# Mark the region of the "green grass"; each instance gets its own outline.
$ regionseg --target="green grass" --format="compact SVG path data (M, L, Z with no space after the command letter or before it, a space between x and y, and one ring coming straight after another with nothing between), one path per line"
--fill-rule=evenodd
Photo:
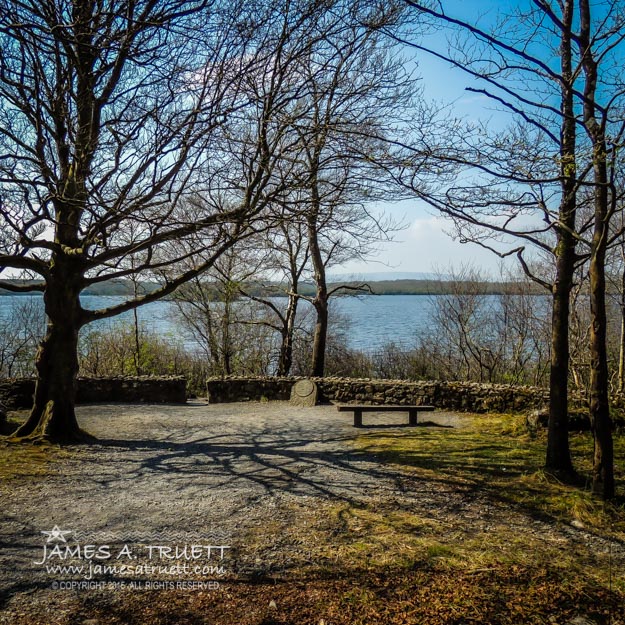
M8 484L12 480L22 483L28 480L37 480L56 472L58 461L69 456L71 452L51 444L42 444L34 445L28 442L1 441L0 446L0 480Z
M24 440L13 439L10 436L26 418L28 411L14 411L7 422L3 434L7 438L0 438L0 480L7 484L14 480L23 483L30 480L36 481L57 471L59 463L72 455L72 451L54 444L40 441L35 442Z
M355 443L361 448L376 455L381 463L394 463L407 471L402 487L411 492L408 498L388 496L357 502L318 501L310 508L293 503L293 517L299 521L261 530L245 546L253 544L261 551L272 548L276 535L302 547L291 560L291 574L304 578L321 573L331 579L339 571L350 577L390 574L402 579L411 575L462 577L478 593L481 583L513 592L517 575L526 579L526 592L532 592L533 579L546 581L544 588L535 590L538 606L551 583L578 598L598 592L625 594L625 575L615 570L606 546L583 537L595 535L625 539L625 511L621 500L606 506L586 490L561 484L546 475L541 469L544 459L545 435L532 436L526 431L522 417L509 415L467 416L466 427L452 428L421 427L363 433ZM577 468L582 472L590 470L592 440L588 434L572 435L572 448ZM620 437L614 439L617 458L617 485L622 493L625 488L623 477L624 439ZM429 506L420 506L419 497L421 483L425 498L429 489L433 494ZM572 523L584 532L572 535L564 529Z
M425 479L467 486L487 493L494 498L534 514L557 518L565 522L575 521L595 531L625 540L625 436L615 435L615 472L618 497L614 502L607 504L593 496L588 488L571 486L560 483L542 470L546 445L545 434L532 435L524 428L524 418L519 415L498 414L471 417L466 427L452 429L418 428L405 432L386 434L367 433L357 440L360 447L379 456L381 461L401 465ZM571 434L571 449L575 466L582 476L588 476L592 467L592 436L587 433Z

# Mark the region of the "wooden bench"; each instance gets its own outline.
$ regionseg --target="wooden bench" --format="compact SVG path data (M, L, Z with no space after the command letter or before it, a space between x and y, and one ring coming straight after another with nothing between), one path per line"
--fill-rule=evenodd
M354 427L362 427L362 416L363 412L408 412L409 418L409 425L417 425L417 417L419 411L433 411L436 407L429 405L412 405L408 406L394 405L363 405L352 404L348 405L337 405L338 412L354 412Z

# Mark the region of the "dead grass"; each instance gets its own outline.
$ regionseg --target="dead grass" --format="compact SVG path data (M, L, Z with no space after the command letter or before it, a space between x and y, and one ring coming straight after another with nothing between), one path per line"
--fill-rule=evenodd
M255 583L225 584L215 593L158 592L141 591L106 595L75 595L62 611L52 612L53 602L44 613L19 614L12 625L83 625L86 621L111 625L197 625L211 623L223 625L524 625L568 624L581 616L601 625L623 625L625 613L618 597L588 583L572 587L566 580L546 570L523 570L517 566L495 571L480 571L473 573L451 573L437 570L389 571L280 582L259 581Z

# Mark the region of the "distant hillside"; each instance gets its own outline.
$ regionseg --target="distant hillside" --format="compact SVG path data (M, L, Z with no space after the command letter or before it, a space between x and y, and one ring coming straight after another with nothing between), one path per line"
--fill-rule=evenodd
M83 291L83 295L114 296L123 296L132 295L134 291L132 282L128 280L110 280L93 286L88 288ZM140 293L148 293L156 289L158 285L151 283L140 283L138 288ZM7 280L7 282L22 286L29 284L37 284L39 281ZM30 293L17 293L0 288L0 295L27 295Z
M328 281L335 283L359 281L371 281L378 282L404 280L414 280L418 281L429 280L446 280L449 276L432 273L415 272L381 271L379 272L367 272L363 273L357 272L329 273L327 277Z
M332 282L328 285L331 290L341 286L350 287L344 290L342 294L349 295L359 294L354 289L362 285L366 285L362 292L370 292L377 295L427 295L448 294L454 292L480 293L485 294L516 293L526 290L526 286L519 283L507 282L456 283L451 281L434 279L395 279L393 280ZM112 296L129 296L133 294L133 285L131 281L125 280L113 280L95 285L83 291L83 295ZM286 295L287 286L277 283L249 283L244 286L244 290L251 295L262 297L278 297ZM315 292L315 287L313 283L308 282L300 284L300 294L311 297ZM140 293L148 293L158 288L158 284L145 282L139 285ZM218 289L216 284L207 283L209 288L214 289L214 298L218 297ZM6 290L0 289L0 295L20 295ZM533 290L537 294L545 294L544 290L537 286ZM29 281L12 280L13 283L23 285Z
M486 294L519 293L526 291L526 285L521 283L506 282L454 283L449 281L423 279L419 280L408 279L400 280L354 281L331 282L327 287L332 290L342 286L348 287L338 293L346 295L359 295L358 287L363 287L361 293L364 294L371 293L375 295L436 295L454 293L476 293ZM278 297L286 295L287 287L278 283L263 284L257 283L250 283L244 286L245 293L259 297ZM315 292L315 285L310 282L303 282L299 288L300 295L313 296ZM531 290L537 294L545 294L544 290L535 285Z
M360 282L341 282L332 284L331 289L343 285L351 287L346 293L354 293L353 288L362 285L367 285L373 294L380 295L438 295L454 293L474 293L487 294L518 293L525 292L526 284L507 282L456 283L445 280L437 280L423 279L419 280L409 279L401 279L399 280L387 280ZM308 283L300 290L312 293L314 292L314 285ZM544 290L537 286L531 290L543 295Z

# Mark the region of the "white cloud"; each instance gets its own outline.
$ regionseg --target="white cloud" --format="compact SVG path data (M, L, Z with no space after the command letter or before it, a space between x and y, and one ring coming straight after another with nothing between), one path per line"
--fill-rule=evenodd
M446 271L451 266L458 267L463 264L471 264L494 276L498 276L501 260L497 255L473 243L461 243L450 236L453 227L449 221L441 217L432 215L425 215L410 221L410 226L398 234L395 241L386 244L380 249L379 254L368 262L350 262L340 268L340 272L367 273L378 271L414 272L429 273L436 270Z

